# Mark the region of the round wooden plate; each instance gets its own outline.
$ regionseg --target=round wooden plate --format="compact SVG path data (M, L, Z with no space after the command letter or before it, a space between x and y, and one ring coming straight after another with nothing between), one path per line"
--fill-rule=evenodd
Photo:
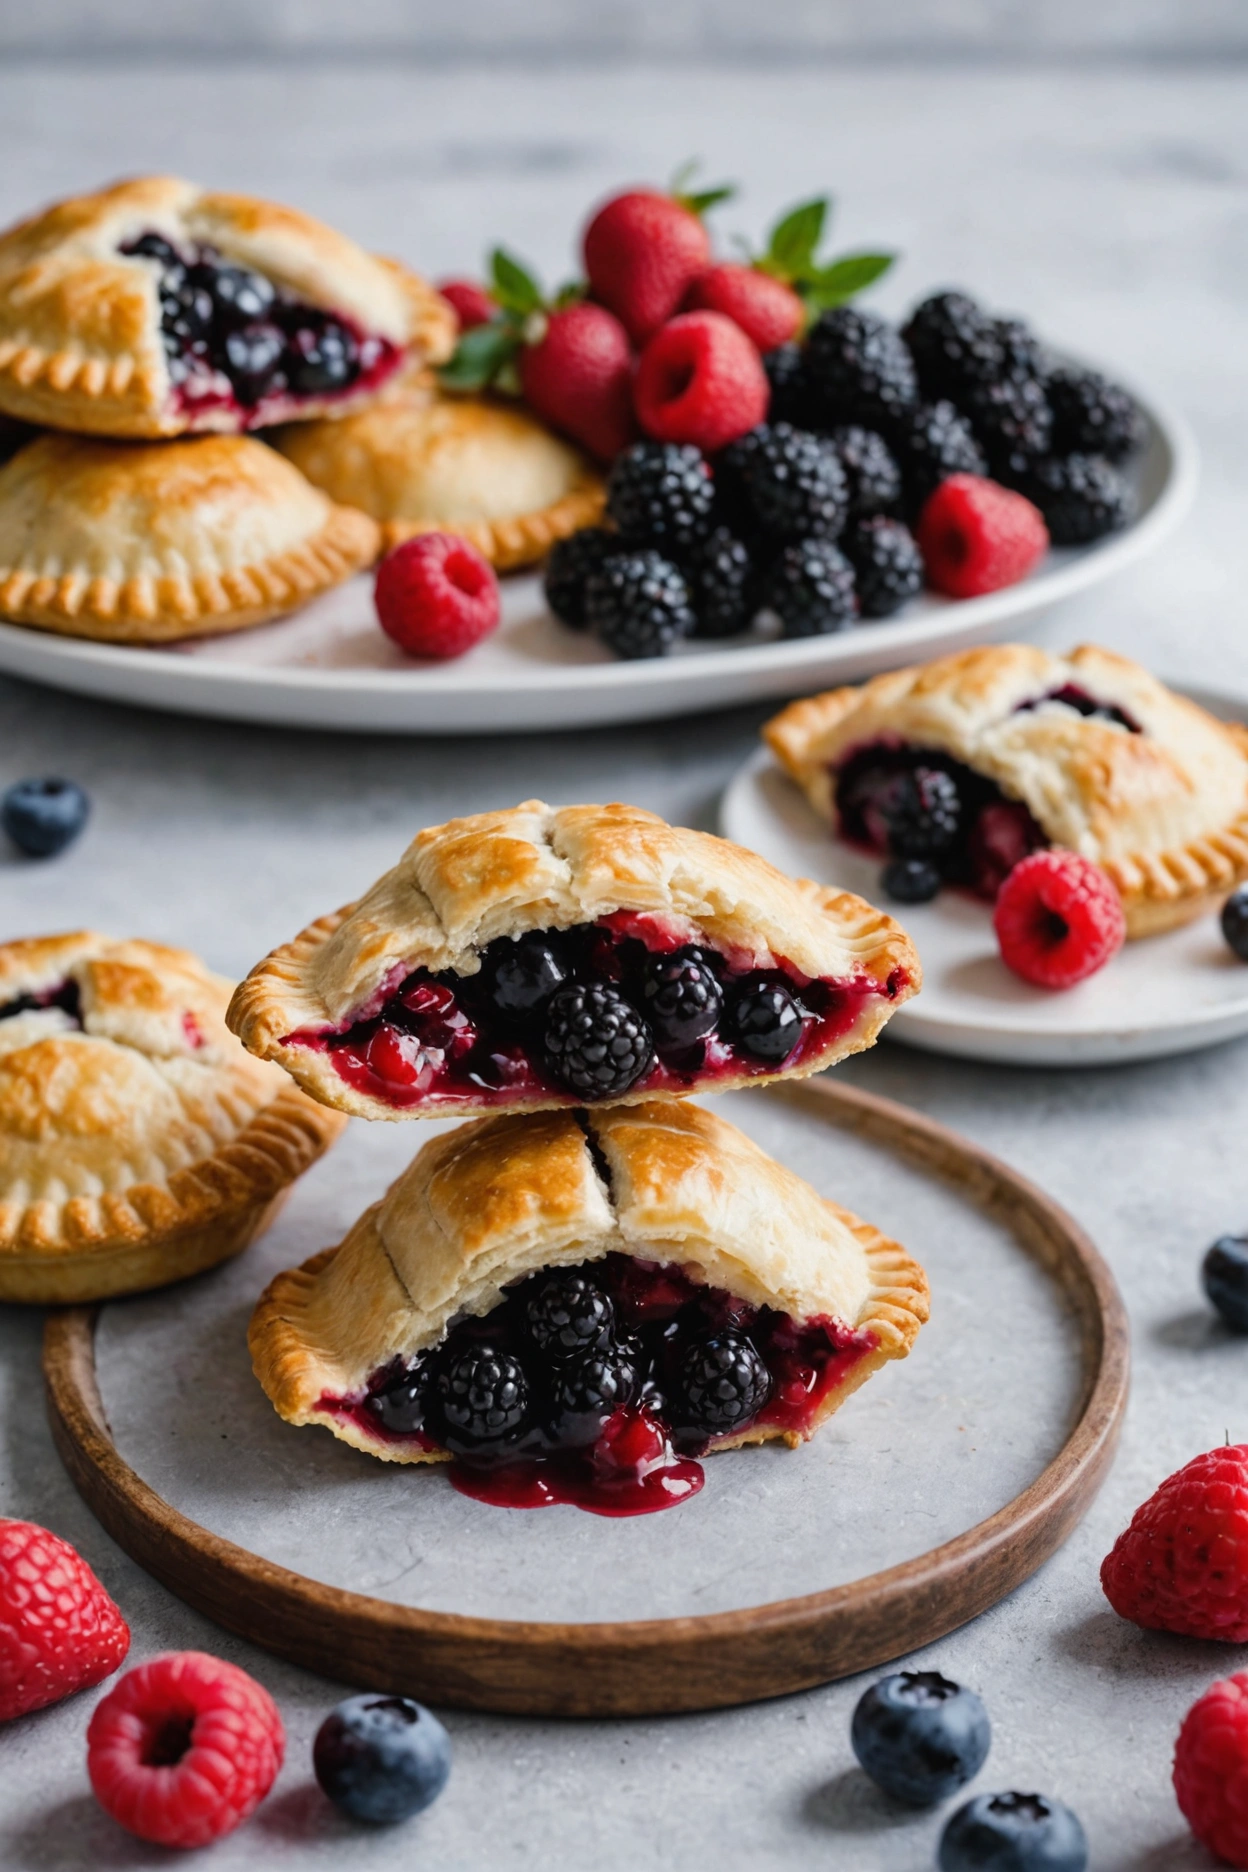
M996 1215L1060 1288L1078 1329L1082 1376L1072 1429L1060 1451L1020 1494L987 1519L914 1559L835 1588L735 1612L610 1623L516 1621L423 1611L318 1583L217 1536L171 1506L141 1479L118 1452L107 1423L96 1378L93 1308L49 1313L44 1334L44 1374L53 1438L74 1484L105 1528L130 1555L185 1602L230 1630L301 1666L354 1685L419 1696L435 1703L510 1713L600 1717L692 1711L785 1694L882 1664L939 1638L995 1604L1034 1572L1066 1539L1090 1504L1110 1465L1127 1398L1130 1341L1126 1315L1112 1275L1091 1242L1059 1205L991 1155L926 1117L852 1087L815 1081L776 1086L771 1093L912 1159Z

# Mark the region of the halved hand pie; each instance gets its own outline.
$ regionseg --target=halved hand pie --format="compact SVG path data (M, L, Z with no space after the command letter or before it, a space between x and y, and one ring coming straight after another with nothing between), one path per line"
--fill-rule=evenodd
M1010 645L974 649L792 704L765 726L766 741L818 810L848 841L894 855L927 859L950 881L991 899L1013 865L1045 844L1075 850L1104 868L1121 894L1129 937L1145 936L1189 921L1216 905L1231 887L1248 876L1248 730L1217 720L1127 659L1088 645L1060 658L1034 646Z
M174 177L144 177L57 204L0 235L0 411L31 422L97 435L151 437L203 430L236 431L303 416L338 413L372 397L404 368L442 360L453 347L457 322L451 309L425 282L396 263L376 258L328 226L292 209L244 196L209 192Z
M314 484L336 501L359 508L381 523L386 549L415 534L438 529L464 537L502 571L538 562L555 542L599 519L605 500L605 484L586 459L521 408L479 397L442 395L424 383L340 421L290 425L272 439Z
M235 630L291 611L373 561L379 532L368 516L334 504L260 441L238 436L205 436L168 443L121 443L50 434L31 442L0 469L0 617L67 635L130 643L159 642Z
M278 1412L292 1424L321 1423L344 1441L386 1460L419 1463L458 1458L456 1482L471 1494L528 1507L559 1499L616 1514L667 1506L701 1485L692 1457L776 1438L796 1447L886 1360L906 1356L929 1310L925 1273L897 1244L816 1192L725 1121L693 1104L654 1100L626 1108L502 1118L465 1125L434 1138L338 1246L277 1277L257 1304L249 1335L256 1374Z
M899 926L855 896L792 880L748 850L625 805L552 807L533 800L515 808L456 820L421 832L398 863L352 907L321 919L256 966L236 993L227 1019L249 1049L282 1065L321 1102L367 1117L398 1118L540 1109L736 1087L777 1076L810 1074L872 1044L892 1012L920 987L919 958Z
M300 1095L276 1070L250 1058L229 1035L222 1018L230 987L188 952L83 932L0 944L0 1300L59 1304L100 1299L169 1283L239 1253L268 1224L294 1181L336 1138L344 1121Z

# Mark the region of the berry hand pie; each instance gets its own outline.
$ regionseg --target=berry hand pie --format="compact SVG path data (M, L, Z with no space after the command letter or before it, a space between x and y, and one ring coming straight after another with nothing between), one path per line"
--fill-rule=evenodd
M363 510L382 524L386 549L421 531L447 531L465 538L503 572L538 562L557 541L598 520L606 498L603 481L580 454L545 428L524 409L478 397L441 395L429 385L420 385L342 420L289 425L272 440L332 500Z
M777 1438L796 1447L884 1362L907 1354L929 1311L925 1273L898 1245L811 1188L729 1124L693 1104L654 1099L634 1106L479 1121L435 1137L338 1246L277 1277L257 1304L249 1335L256 1375L281 1416L293 1424L322 1424L343 1440L384 1460L423 1463L458 1458L454 1480L467 1492L517 1507L571 1500L601 1512L626 1513L667 1506L701 1486L700 1455Z
M845 840L894 857L926 861L943 879L991 900L1014 865L1036 849L1052 846L1077 852L1102 867L1120 893L1129 937L1143 937L1188 922L1216 905L1248 872L1248 730L1218 721L1123 657L1088 645L1060 658L1033 646L1007 645L974 649L792 704L766 725L765 737L782 765Z
M457 322L451 308L426 283L397 264L370 255L331 228L292 209L243 196L209 192L172 177L145 177L59 203L0 235L0 410L10 416L64 430L116 437L159 437L204 430L234 432L299 417L338 414L368 400L402 371L445 358L453 347Z
M204 1270L241 1251L271 1221L293 1182L336 1139L343 1121L297 1093L277 1071L247 1056L222 1021L230 986L187 952L85 932L0 944L0 1300L58 1304L97 1300L161 1285Z
M269 447L246 436L204 436L167 443L133 444L48 434L29 444L0 469L0 618L63 634L122 643L156 643L238 629L289 612L373 562L378 548L378 528L366 515L334 504Z
M621 804L555 809L533 800L515 808L456 820L420 832L399 862L353 906L319 920L255 967L232 1001L228 1021L250 1051L281 1064L322 1103L365 1117L394 1119L544 1109L737 1087L782 1075L808 1075L872 1044L890 1015L920 987L919 959L902 929L857 897L791 879L741 847Z

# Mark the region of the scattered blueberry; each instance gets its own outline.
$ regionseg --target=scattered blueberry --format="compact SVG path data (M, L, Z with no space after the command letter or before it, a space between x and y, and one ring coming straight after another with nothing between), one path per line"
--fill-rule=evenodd
M604 1348L610 1340L615 1322L615 1308L611 1297L588 1277L575 1271L561 1271L552 1275L539 1285L525 1305L525 1318L530 1336L538 1347L551 1358L568 1358Z
M1206 1253L1202 1265L1202 1283L1208 1299L1228 1326L1237 1332L1248 1333L1248 1237L1224 1236L1215 1241Z
M1222 907L1221 916L1221 927L1224 938L1231 949L1240 960L1248 962L1248 885L1243 885L1229 896Z
M739 1044L747 1052L769 1064L780 1065L791 1055L800 1040L803 1029L802 1014L791 994L782 986L761 982L741 990L732 1006L732 1019Z
M324 1719L313 1744L313 1764L316 1778L326 1796L354 1819L387 1825L404 1820L428 1807L443 1791L451 1769L451 1747L446 1729L430 1711L411 1698L364 1693L344 1700Z
M933 1671L907 1672L887 1676L869 1688L857 1704L852 1720L851 1739L854 1752L866 1773L890 1795L916 1806L928 1806L951 1797L978 1772L990 1751L991 1731L986 1709L979 1695Z
M89 816L90 804L87 794L75 782L52 777L44 779L25 779L11 786L0 799L0 824L13 843L24 853L33 857L55 856L68 847L81 833Z
M945 1828L940 1841L938 1864L941 1872L1086 1872L1089 1857L1086 1836L1078 1819L1066 1806L1036 1794L1007 1793L978 1795L954 1813Z
M893 901L905 904L917 904L930 901L939 893L943 879L937 866L929 860L917 858L895 858L885 865L880 876L881 890Z
M745 1427L761 1410L770 1392L771 1380L767 1366L749 1338L727 1329L691 1346L681 1362L678 1378L679 1401L676 1408L683 1421L698 1430L713 1435L727 1434Z

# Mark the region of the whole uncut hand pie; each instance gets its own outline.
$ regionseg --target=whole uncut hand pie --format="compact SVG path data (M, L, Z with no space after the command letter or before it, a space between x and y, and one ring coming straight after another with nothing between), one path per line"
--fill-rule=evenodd
M299 1094L280 1073L245 1054L222 1021L231 986L186 951L81 932L0 944L0 1300L60 1304L97 1300L161 1285L204 1270L239 1252L268 1225L297 1177L336 1139L344 1121Z
M431 385L418 385L340 421L292 424L272 439L299 469L334 500L363 510L381 524L386 549L419 532L448 531L465 537L500 571L536 563L559 540L599 519L605 500L604 482L580 453L555 436L525 410L482 397L440 395Z
M373 562L378 548L378 528L366 515L335 505L275 452L257 440L239 436L202 436L165 443L134 444L48 434L30 443L0 469L0 617L63 634L127 643L160 642L242 628L289 612Z
M530 800L515 808L455 820L420 832L399 862L353 906L319 920L256 966L233 998L228 1023L253 1053L280 1062L315 1099L352 1114L391 1119L545 1109L734 1087L814 1072L872 1044L888 1018L921 984L918 957L901 927L857 897L788 878L751 851L623 804L555 808Z
M1032 851L1049 845L1074 851L1100 865L1120 893L1129 937L1147 936L1182 924L1217 906L1234 885L1248 876L1248 730L1221 721L1169 690L1138 664L1089 645L1060 658L1034 646L1008 645L973 649L794 703L768 723L763 733L774 753L824 818L851 842L899 857L930 861L945 879L991 899L1012 867Z
M194 430L234 432L294 418L342 413L370 399L404 370L446 358L453 347L457 322L451 308L424 281L396 263L374 257L326 225L294 210L250 197L208 191L173 177L144 177L56 204L0 235L0 412L64 430L116 437L172 436Z
M693 1103L651 1099L636 1106L480 1120L435 1137L339 1245L276 1277L256 1307L249 1335L256 1375L281 1416L294 1424L317 1424L382 1460L423 1463L466 1457L488 1499L520 1499L495 1472L535 1458L540 1467L524 1506L560 1498L602 1508L621 1489L635 1511L664 1487L672 1499L698 1485L678 1459L779 1438L796 1447L883 1363L906 1355L929 1311L924 1271L894 1242L814 1190L729 1124ZM530 1493L545 1474L555 1485L546 1495Z

